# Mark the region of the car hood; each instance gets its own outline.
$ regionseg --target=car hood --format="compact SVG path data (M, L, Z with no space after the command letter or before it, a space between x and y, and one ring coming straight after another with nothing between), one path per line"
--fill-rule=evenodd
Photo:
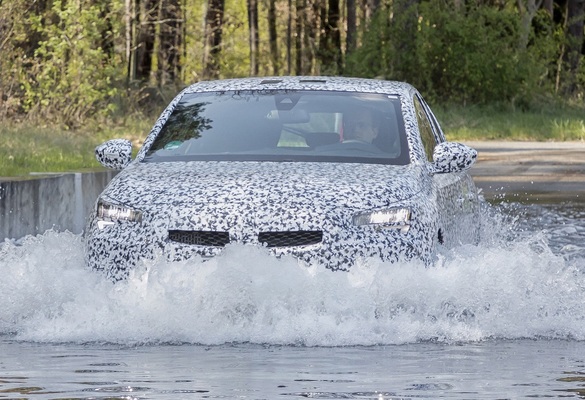
M120 172L107 188L105 195L111 200L132 206L141 207L203 203L231 204L253 201L258 204L269 202L297 201L303 203L314 204L320 202L329 202L354 208L377 207L403 201L416 195L421 189L423 167L411 165L399 166L372 164L330 163L235 162L184 162L180 163L136 163Z
M103 195L106 199L139 209L157 219L164 220L164 225L170 228L185 229L197 226L207 229L224 229L235 226L263 226L268 229L274 224L287 225L289 229L305 229L309 226L321 225L331 214L348 216L357 211L394 205L415 196L420 190L424 172L421 166L394 166L374 164L243 162L186 162L182 163L135 163L123 170L110 184Z

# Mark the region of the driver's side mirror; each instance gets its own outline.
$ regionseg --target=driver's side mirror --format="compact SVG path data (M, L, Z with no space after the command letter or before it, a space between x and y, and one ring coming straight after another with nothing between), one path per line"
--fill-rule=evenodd
M460 143L452 142L444 142L437 145L434 150L433 157L433 168L435 173L447 173L462 172L468 170L475 162L477 158L477 151L469 146Z
M123 139L114 139L105 142L102 144L96 147L95 151L96 159L105 167L113 169L122 169L130 163L132 158L132 144L129 140Z

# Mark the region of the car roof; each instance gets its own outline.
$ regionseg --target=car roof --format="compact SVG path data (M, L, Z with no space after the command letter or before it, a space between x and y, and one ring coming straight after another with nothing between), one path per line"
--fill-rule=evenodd
M184 90L183 94L188 93L218 91L241 90L276 89L305 90L334 91L340 91L370 93L379 93L401 95L411 94L417 91L410 84L403 82L373 79L342 77L312 76L283 76L281 77L258 77L203 81L191 85Z

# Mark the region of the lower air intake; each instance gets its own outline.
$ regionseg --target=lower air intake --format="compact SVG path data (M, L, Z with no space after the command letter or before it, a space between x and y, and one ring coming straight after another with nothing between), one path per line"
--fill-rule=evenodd
M281 231L279 232L263 232L259 233L258 239L260 243L264 244L268 247L290 247L311 245L321 243L323 236L323 231Z
M216 231L193 231L173 230L169 230L169 240L180 243L194 245L216 247L223 247L229 243L230 241L228 232Z

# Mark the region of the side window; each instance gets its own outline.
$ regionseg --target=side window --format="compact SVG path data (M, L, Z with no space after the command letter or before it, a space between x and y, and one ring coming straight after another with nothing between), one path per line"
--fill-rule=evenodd
M426 156L428 161L433 162L433 154L436 143L436 141L434 133L427 115L425 112L424 107L419 98L416 95L413 100L414 102L415 110L422 141L424 146Z
M431 110L429 106L425 101L421 99L422 105L423 105L426 112L429 117L436 134L436 137L438 141L438 143L441 143L445 141L445 136L441 127L435 116Z

